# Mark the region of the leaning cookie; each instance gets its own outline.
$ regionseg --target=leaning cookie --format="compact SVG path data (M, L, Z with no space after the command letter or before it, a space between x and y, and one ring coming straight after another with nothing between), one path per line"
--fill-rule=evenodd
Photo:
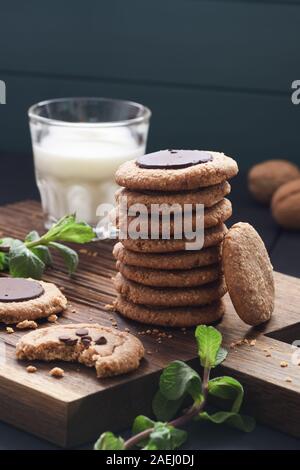
M235 176L238 172L238 167L235 161L222 153L209 151L205 152L196 150L165 150L143 156L136 160L131 160L124 163L120 166L116 173L116 181L119 185L131 190L143 191L147 190L156 191L172 192L197 189L202 187L206 187L218 184ZM187 161L185 167L178 167L181 160ZM164 163L158 167L156 163L161 161ZM145 167L144 160L147 159L147 167Z
M160 253L142 253L129 250L124 247L121 242L115 244L113 251L113 257L124 264L132 266L163 270L186 270L194 268L207 266L219 263L221 259L221 254L222 250L220 244L215 246L197 251L186 251L170 253L164 253L163 257Z
M126 249L136 252L149 253L160 253L177 252L186 250L189 251L198 250L195 239L190 240L186 239L163 239L159 240L151 239L137 239L123 238L119 236L119 239ZM221 224L204 230L204 243L202 248L206 248L218 245L222 242L227 232L227 228L225 224Z
M135 304L127 300L123 296L118 295L114 303L115 309L123 316L132 320L147 324L170 327L190 327L202 324L210 324L219 321L223 316L225 312L225 307L222 300L203 306L172 307L161 308Z
M270 319L274 309L275 290L274 283L273 270L268 253L264 244L259 235L253 227L247 223L236 223L228 232L225 238L223 246L223 263L226 282L230 296L237 313L244 322L250 325L258 325Z
M54 314L61 312L67 308L67 299L58 288L54 284L42 281L36 281L32 279L14 278L0 278L0 321L6 324L11 324L20 322L24 320L34 320L47 317Z
M34 360L53 361L58 360L70 362L78 362L90 367L95 367L98 378L114 376L129 372L138 368L140 361L144 355L144 349L142 343L135 337L129 333L117 331L111 328L102 326L98 324L69 324L44 328L24 335L16 347L16 355L18 359L25 360Z
M115 288L124 298L136 304L142 304L159 306L164 307L202 305L208 304L218 300L226 294L227 290L223 277L221 277L216 281L206 285L197 287L181 288L158 288L145 286L124 278L121 273L117 273L114 279Z
M211 207L219 202L231 192L231 186L226 180L216 185L205 188L202 188L198 190L184 191L177 193L155 192L147 191L149 192L140 192L129 190L125 188L121 188L116 192L115 196L117 204L123 202L124 204L126 200L127 208L135 204L142 204L150 209L152 204L165 204L169 205L178 204L182 206L186 204L191 204L194 206L197 204L202 204L206 207Z
M160 287L190 287L208 284L218 279L222 273L222 268L221 263L215 265L185 270L170 270L166 271L157 269L141 268L137 269L129 265L124 264L117 260L116 267L117 269L125 278L147 286Z

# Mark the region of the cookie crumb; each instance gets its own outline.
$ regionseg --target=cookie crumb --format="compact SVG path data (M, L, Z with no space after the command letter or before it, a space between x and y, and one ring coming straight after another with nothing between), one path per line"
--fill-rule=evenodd
M168 336L169 339L172 339L173 337L172 333L171 335L170 333Z
M54 377L58 378L62 378L64 375L64 370L58 367L54 367L54 368L50 370L49 374Z
M26 367L26 371L29 373L35 373L37 370L38 369L34 366L30 365Z
M287 367L288 367L288 362L284 361L281 361L280 363L280 367L284 368Z
M80 248L82 249L79 249L79 253L83 254L87 254L88 252L88 250L84 248Z
M15 326L19 329L37 329L38 325L35 321L31 320L25 320L19 323Z
M286 377L285 380L285 382L292 383L292 378L290 377Z
M147 354L152 355L153 354L152 351L148 350L147 353Z
M117 322L116 321L112 321L112 326L116 327L117 326Z
M49 316L47 320L49 321L47 322L54 323L57 321L58 317L57 315L53 314Z
M257 341L256 339L254 339L250 340L250 343L249 343L251 347L255 346Z
M108 311L113 311L115 310L115 306L112 304L106 304L104 307L105 310Z
M129 333L130 331L130 329L126 327L124 330L124 331Z
M269 352L265 354L265 357L272 357L272 354Z
M6 327L6 331L9 335L10 334L14 333L14 329L11 327Z

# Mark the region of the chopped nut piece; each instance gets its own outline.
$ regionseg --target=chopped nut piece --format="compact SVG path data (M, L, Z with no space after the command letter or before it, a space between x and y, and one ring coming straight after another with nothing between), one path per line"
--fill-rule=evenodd
M18 323L16 326L18 329L35 329L39 326L38 325L35 321L31 320L25 320L23 321Z
M55 323L57 321L58 317L57 315L53 314L48 317L48 322L53 323Z
M34 366L30 365L26 367L27 372L30 373L35 373L37 370L38 369Z
M54 367L54 368L50 370L49 374L54 377L58 378L62 378L64 375L64 370L58 367Z
M284 361L281 361L280 363L280 367L284 367L282 368L288 367L288 362Z
M6 331L9 335L10 334L14 333L14 329L11 327L6 327Z
M292 378L290 377L286 377L285 380L285 382L292 383Z

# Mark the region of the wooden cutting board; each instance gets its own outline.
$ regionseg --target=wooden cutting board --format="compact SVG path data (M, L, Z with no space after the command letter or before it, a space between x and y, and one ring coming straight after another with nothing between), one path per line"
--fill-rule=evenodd
M197 353L192 329L187 331L166 329L167 337L163 338L161 344L157 340L157 335L149 334L147 326L125 320L117 314L106 311L103 307L113 301L115 293L111 279L115 272L111 242L97 242L89 246L87 252L80 254L80 268L71 280L67 275L59 257L55 258L55 269L46 272L44 279L62 287L71 304L59 322L98 322L109 326L116 320L119 329L129 328L132 333L140 335L148 354L137 372L112 379L100 380L96 378L94 370L75 364L62 363L66 374L62 380L49 377L49 370L60 363L51 364L37 363L38 373L27 374L25 366L29 364L15 360L15 344L24 333L18 331L8 335L3 324L0 329L0 419L61 446L73 446L95 439L102 431L123 429L131 424L134 417L139 413L150 414L151 400L157 388L158 378L162 368L174 359L180 359L198 367ZM229 350L228 358L218 370L218 375L229 374L240 380L246 388L247 412L252 414L260 421L300 438L300 366L292 363L292 341L300 339L300 280L276 272L276 309L271 321L261 328L250 328L238 318L228 297L227 300L227 313L218 327L223 335L225 347ZM43 232L42 216L39 203L27 201L0 208L0 235L23 238L29 230L36 229ZM234 343L243 338L256 339L256 344L251 346L246 344L230 347ZM281 361L287 361L288 367L284 368L280 366ZM41 327L50 325L44 322Z

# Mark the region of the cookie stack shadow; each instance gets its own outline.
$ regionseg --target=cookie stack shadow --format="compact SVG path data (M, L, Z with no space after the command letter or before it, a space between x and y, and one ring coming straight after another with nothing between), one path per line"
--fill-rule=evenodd
M159 234L159 239L149 239L120 237L113 250L118 272L114 280L115 286L118 294L115 303L115 309L123 316L142 323L153 325L179 327L189 327L200 324L211 324L221 319L225 310L222 298L227 291L222 268L222 243L227 230L225 223L233 213L230 201L226 198L232 188L225 178L216 184L205 186L202 181L201 187L190 190L164 191L160 187L156 190L138 190L122 181L124 187L119 189L116 194L117 227L119 227L123 216L119 208L125 199L128 208L133 204L144 204L149 210L152 204L192 204L192 210L189 215L192 219L194 228L196 214L195 210L196 204L204 204L204 247L199 250L186 250L186 239L174 239L173 235L174 218L171 223L171 239L162 239L162 219L155 227ZM139 224L140 233L151 229L151 219L147 218L147 225ZM128 224L134 220L126 214Z

